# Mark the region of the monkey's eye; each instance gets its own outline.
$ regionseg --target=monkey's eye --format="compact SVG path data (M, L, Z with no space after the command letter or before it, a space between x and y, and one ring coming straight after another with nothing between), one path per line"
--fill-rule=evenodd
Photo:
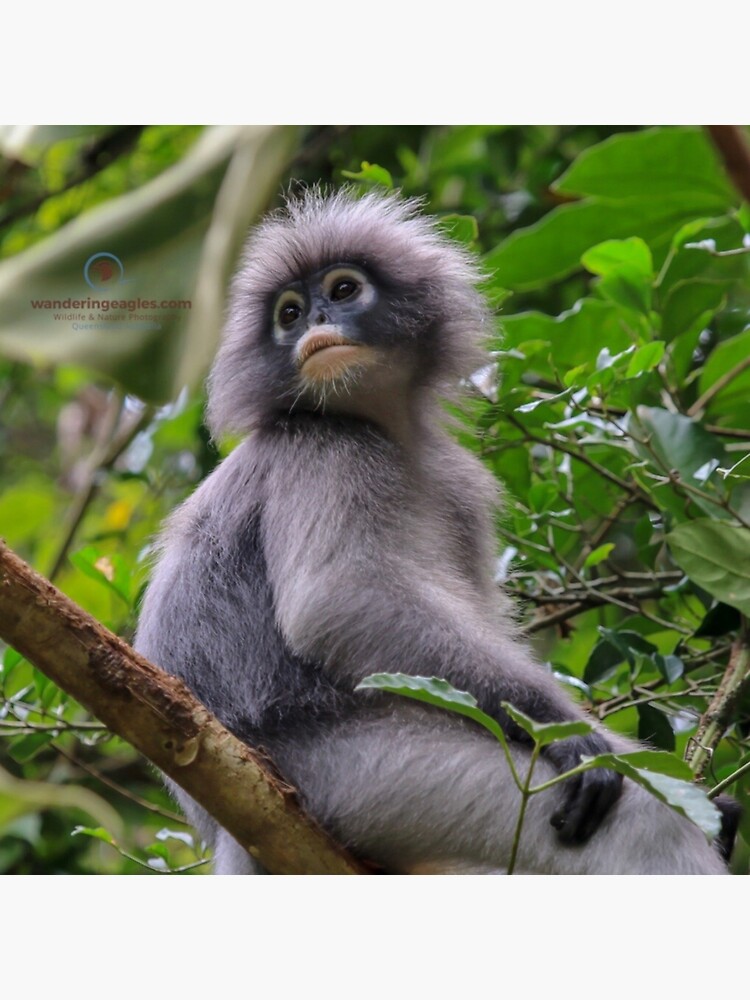
M336 282L331 289L330 297L332 301L342 301L350 298L356 294L360 287L359 283L353 279L345 278Z
M305 304L301 295L296 291L289 289L282 293L276 303L274 311L274 323L277 328L285 331L290 329L298 321L305 311Z
M293 325L300 317L302 313L301 307L295 303L288 303L279 310L278 321L281 326L287 328Z
M333 267L324 274L321 283L321 291L330 303L338 303L356 299L359 307L365 308L373 303L375 296L375 290L366 272L357 267L350 265L338 265Z

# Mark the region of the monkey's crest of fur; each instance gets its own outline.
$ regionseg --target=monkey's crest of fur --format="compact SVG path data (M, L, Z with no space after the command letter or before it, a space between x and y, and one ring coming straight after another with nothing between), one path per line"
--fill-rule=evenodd
M332 194L315 187L298 197L289 197L284 207L266 218L254 229L246 245L241 264L232 285L222 343L208 381L208 424L214 434L249 431L275 410L283 412L286 397L278 394L278 378L269 365L274 346L270 334L270 315L274 296L289 283L334 263L355 263L371 271L391 288L402 308L393 321L399 335L420 345L420 363L414 388L450 395L459 383L488 361L483 345L491 326L487 307L476 286L482 275L470 254L441 232L434 219L421 214L422 201L374 191L358 198L352 190L342 189Z

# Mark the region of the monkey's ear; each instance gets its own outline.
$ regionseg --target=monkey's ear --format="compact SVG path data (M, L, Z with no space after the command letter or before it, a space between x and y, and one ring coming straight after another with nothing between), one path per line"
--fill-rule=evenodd
M735 800L728 796L719 795L714 801L722 816L721 830L716 839L716 843L725 862L729 862L734 844L739 824L742 814L742 808Z

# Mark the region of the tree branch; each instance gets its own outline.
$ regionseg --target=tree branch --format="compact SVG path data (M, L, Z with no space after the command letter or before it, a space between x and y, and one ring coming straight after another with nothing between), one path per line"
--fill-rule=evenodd
M294 790L277 777L264 757L236 738L193 696L184 683L152 665L33 570L0 540L0 636L68 693L180 785L218 820L266 869L275 874L368 874L367 870L333 842L300 810Z
M739 639L733 644L729 661L725 674L713 698L701 718L695 736L692 738L687 756L687 760L696 778L701 778L709 764L714 751L733 719L735 707L750 683L750 648L747 632L744 628Z
M704 126L721 158L725 169L731 181L744 200L750 202L750 149L741 128L736 125L707 125Z

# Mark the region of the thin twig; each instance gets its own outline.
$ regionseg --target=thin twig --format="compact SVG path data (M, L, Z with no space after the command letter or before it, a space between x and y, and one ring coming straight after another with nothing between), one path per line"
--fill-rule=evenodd
M631 496L652 509L659 510L658 505L635 484L628 482L595 461L580 450L564 443L556 438L544 438L531 433L523 424L510 414L505 414L508 421L525 435L527 440L557 450L586 465L598 474Z
M712 799L718 796L725 789L745 775L750 772L750 760L743 765L724 779L717 783L708 793L708 798Z
M143 808L161 816L168 821L183 825L187 824L185 817L165 809L136 794L118 783L97 769L81 760L58 744L54 743L54 749L74 765L122 796L127 798Z
M726 372L719 378L691 405L687 411L687 416L694 417L702 412L710 401L740 374L750 367L750 356L739 361L733 368Z
M571 604L561 609L542 618L538 618L524 625L521 630L524 635L531 635L537 632L561 623L575 616L584 611L589 607L600 606L602 602L598 605L588 604L582 601L575 604Z

